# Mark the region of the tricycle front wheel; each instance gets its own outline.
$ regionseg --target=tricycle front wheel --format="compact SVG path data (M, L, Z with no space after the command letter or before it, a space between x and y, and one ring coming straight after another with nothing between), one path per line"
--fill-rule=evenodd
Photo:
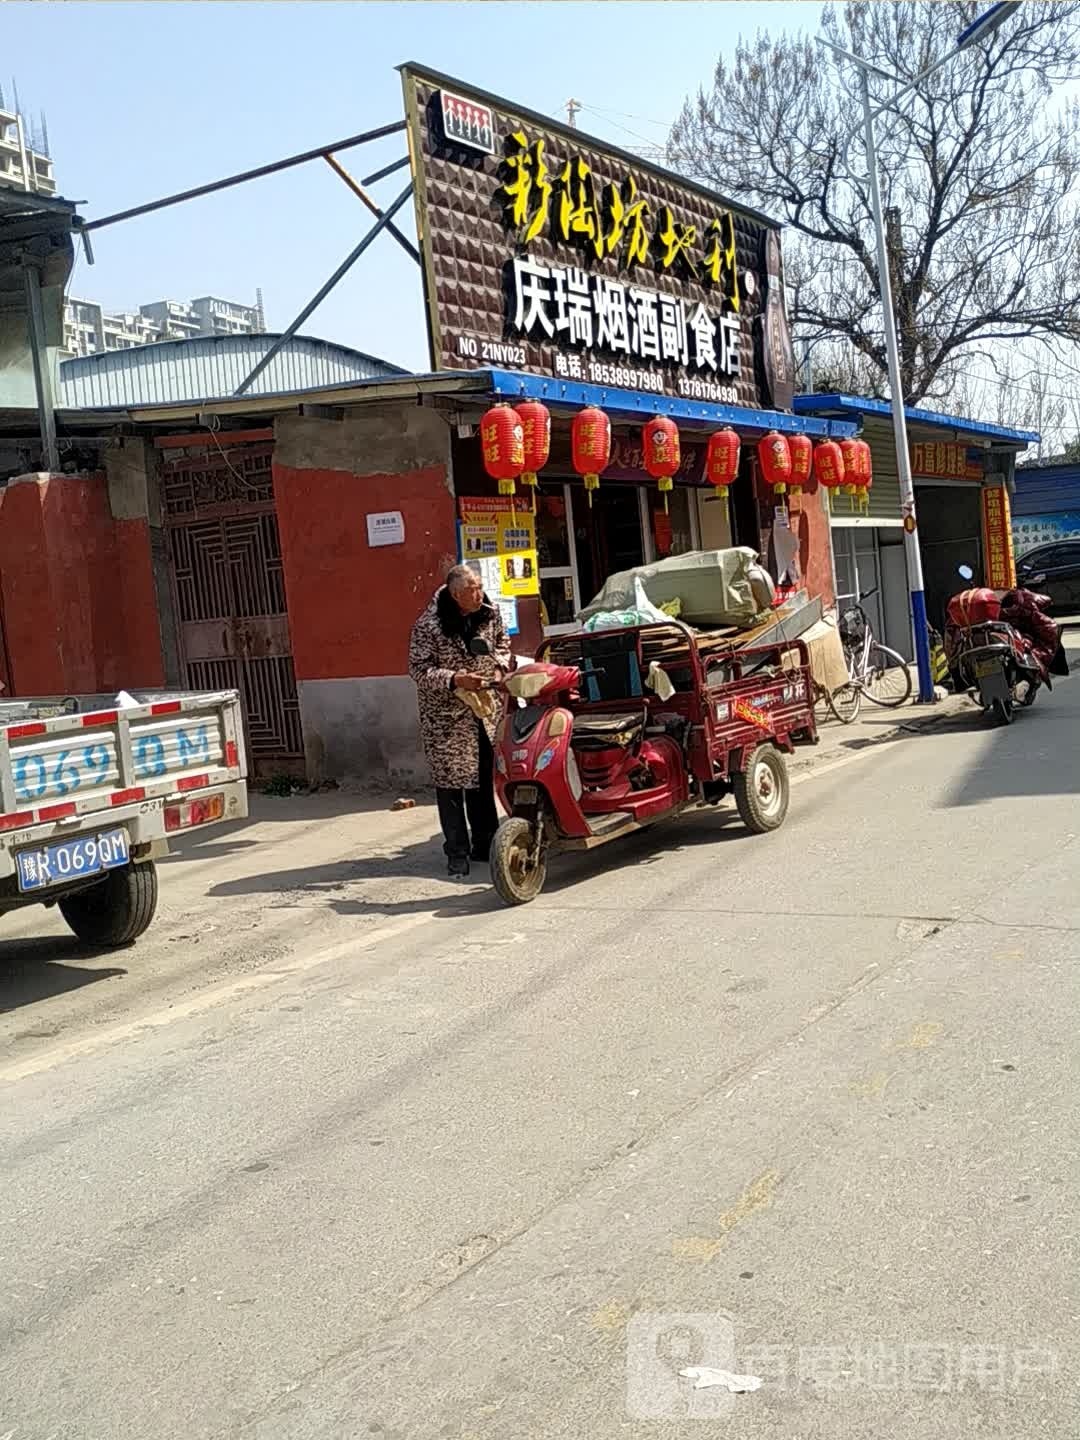
M495 891L506 904L519 905L531 901L540 893L546 878L546 858L542 846L537 850L534 828L524 817L512 816L502 821L495 833L490 852L490 868Z
M733 787L738 813L746 826L752 833L765 833L776 829L782 824L788 810L790 781L784 758L772 744L766 743L755 748L748 758L744 769L733 776Z

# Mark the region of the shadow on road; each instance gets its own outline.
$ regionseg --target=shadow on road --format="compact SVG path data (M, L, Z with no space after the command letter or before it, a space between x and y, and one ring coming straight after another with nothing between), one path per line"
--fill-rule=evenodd
M445 862L438 837L399 848L391 854L360 857L236 878L211 887L209 896L218 899L257 895L278 895L281 903L306 903L321 895L335 912L347 916L387 916L429 912L442 919L483 913L501 906L490 887L487 865L474 864L470 884L448 890L444 868ZM588 852L568 852L551 858L544 892L547 896L590 879L608 869L657 862L665 855L739 837L749 838L730 803L713 809L694 813L654 826ZM366 883L384 883L391 891L411 882L409 895L349 894L350 887ZM415 882L431 884L429 893L415 894Z
M0 947L0 1014L81 989L104 980L125 976L129 971L119 966L87 968L75 962L94 959L101 953L84 946L74 938L37 937L13 940Z
M991 727L975 713L973 723L976 729L982 728L988 739L977 759L947 792L943 804L950 807L974 805L1001 798L1070 795L1080 794L1080 750L1076 744L1077 704L1066 688L1077 683L1073 678L1051 694L1040 694L1032 709L1018 711L1011 725Z

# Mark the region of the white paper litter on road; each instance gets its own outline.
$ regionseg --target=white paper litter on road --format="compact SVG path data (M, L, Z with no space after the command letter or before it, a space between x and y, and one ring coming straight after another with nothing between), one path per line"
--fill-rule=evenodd
M680 1371L680 1376L694 1380L694 1389L716 1386L723 1386L733 1393L745 1393L757 1390L764 1383L761 1378L753 1376L739 1376L725 1370L702 1366L692 1366Z

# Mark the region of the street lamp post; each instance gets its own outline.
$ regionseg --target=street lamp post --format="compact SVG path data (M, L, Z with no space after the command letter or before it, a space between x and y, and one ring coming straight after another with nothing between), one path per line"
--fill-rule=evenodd
M921 554L918 540L914 489L906 427L906 419L889 263L878 172L874 119L961 51L989 36L1020 7L1021 0L1005 0L989 9L962 32L954 49L900 89L875 110L870 106L869 77L871 72L893 79L875 65L819 36L819 42L855 65L859 71L865 153L876 244L880 296L889 381L894 438L904 530L904 541L919 686L919 702L928 704L935 699Z

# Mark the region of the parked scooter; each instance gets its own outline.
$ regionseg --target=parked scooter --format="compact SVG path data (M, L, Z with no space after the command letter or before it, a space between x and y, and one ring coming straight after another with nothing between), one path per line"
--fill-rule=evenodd
M1051 674L1068 675L1068 664L1061 645L1061 629L1045 613L1049 598L1024 589L999 592L984 587L962 591L948 602L946 613L945 653L956 692L965 692L998 724L1010 724L1016 707L1030 707L1043 683L1051 689ZM957 570L961 578L969 582L973 577L971 566L963 565ZM1044 578L1036 575L1034 584Z

